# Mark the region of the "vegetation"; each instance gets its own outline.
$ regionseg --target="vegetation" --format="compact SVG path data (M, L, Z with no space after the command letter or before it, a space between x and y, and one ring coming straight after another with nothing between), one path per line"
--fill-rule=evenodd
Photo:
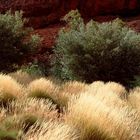
M5 14L0 14L0 71L8 72L12 73L4 74L0 73L0 140L140 140L140 89L139 85L140 81L139 75L140 63L140 34L137 33L126 27L124 23L121 20L117 19L111 22L99 24L99 23L92 21L86 24L85 24L77 11L72 11L63 18L68 22L67 26L60 31L54 50L53 68L52 70L53 74L61 79L71 81L60 81L52 77L45 77L42 72L42 69L38 66L38 61L25 65L15 72L10 72L15 69L15 65L19 65L23 60L26 55L31 55L34 51L40 41L39 37L34 35L30 36L30 30L24 26L24 19L22 19L22 13L16 12L14 15L9 12ZM121 84L128 85L129 83L138 87L136 87L129 90Z
M115 81L128 86L130 83L130 81L133 81L135 76L140 74L139 72L140 66L140 34L136 32L125 26L125 23L119 19L109 22L103 23L99 23L92 20L86 24L84 24L83 20L78 12L79 11L72 11L63 18L67 23L67 27L63 28L60 32L54 48L54 53L55 53L53 61L53 67L52 71L54 75L61 79L66 80L78 80L85 81L89 83L99 80L106 81Z
M21 66L21 68L20 68L22 72L26 72L31 75L36 76L36 75L41 76L45 75L45 73L42 67L38 65L38 62L30 62L29 64Z
M140 110L139 106L140 98L140 91L138 87L127 92L123 86L117 83L111 82L105 83L101 81L97 81L90 84L87 84L75 81L68 82L60 84L53 83L52 81L43 77L40 79L36 79L32 81L27 85L17 83L19 82L22 83L22 78L17 81L13 78L7 75L0 75L0 87L3 99L7 99L7 96L4 96L4 94L9 94L14 95L14 100L7 100L7 106L0 105L0 139L3 140L7 139L12 140L20 140L18 139L27 140L29 139L42 140L85 140L138 140L140 131ZM61 110L57 109L59 105L61 108ZM21 78L22 76L22 72L17 74L21 74ZM4 83L8 83L5 85Z
M3 105L7 105L8 102L13 100L17 98L21 98L22 94L22 86L19 84L13 79L9 76L4 75L0 75L0 104Z
M40 37L36 35L30 35L32 30L29 28L24 27L24 22L25 24L26 20L22 18L22 12L15 12L13 15L10 11L5 14L0 14L0 63L1 61L0 67L0 71L7 72L15 70L19 64L21 65L28 54L29 55L32 51L32 53L34 52L36 47L39 45L40 41ZM27 38L28 36L28 40Z

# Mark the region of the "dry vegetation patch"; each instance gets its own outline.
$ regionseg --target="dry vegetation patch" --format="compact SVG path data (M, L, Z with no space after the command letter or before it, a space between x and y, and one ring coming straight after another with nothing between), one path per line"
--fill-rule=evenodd
M124 140L139 140L140 132L140 116L139 99L140 87L133 89L129 92L121 85L117 83L111 82L105 83L101 81L96 81L90 84L80 83L82 82L72 81L68 82L59 84L55 83L48 78L41 78L29 79L30 75L26 76L28 84L26 85L24 84L26 80L21 83L22 79L26 73L17 73L20 74L16 78L6 75L0 74L0 91L2 92L1 96L5 98L10 96L12 100L7 99L7 106L0 106L0 139L3 140L7 138L11 140L57 140Z

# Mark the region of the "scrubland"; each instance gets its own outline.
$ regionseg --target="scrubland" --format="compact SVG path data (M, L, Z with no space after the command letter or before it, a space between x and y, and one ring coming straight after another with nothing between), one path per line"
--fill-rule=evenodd
M10 11L4 14L0 14L0 140L140 140L140 54L140 34L127 27L126 23L119 19L104 23L99 23L92 20L87 23L86 24L77 9L66 15L63 20L67 25L59 31L54 47L53 45L52 50L53 54L49 54L51 59L49 63L38 58L38 51L41 50L41 44L42 38L37 35L32 35L32 29L24 26L26 20L21 16L23 16L22 12L15 12L15 15Z
M71 81L59 84L53 81L49 78L43 77L33 77L28 74L24 72L20 71L8 75L0 74L0 139L3 140L60 140L140 140L140 106L139 108L140 100L140 87L137 87L128 91L125 87L118 83L112 82L108 82L96 81L90 84L88 84L76 81ZM26 75L25 78L21 76Z

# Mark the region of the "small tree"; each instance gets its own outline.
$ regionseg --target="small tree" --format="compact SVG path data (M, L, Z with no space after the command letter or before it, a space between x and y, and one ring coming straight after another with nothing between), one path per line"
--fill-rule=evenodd
M68 25L67 27L62 29L59 33L56 45L54 48L54 52L53 67L52 71L54 75L62 79L67 80L80 80L88 82L92 82L96 80L110 81L114 81L119 82L126 85L133 79L135 75L139 75L140 71L140 34L136 32L125 26L125 23L119 19L117 19L111 22L101 23L96 22L92 20L85 25L83 21L79 15L78 11L72 11L64 18Z
M25 56L34 51L35 47L37 47L40 42L40 37L36 35L30 35L30 34L32 30L29 28L24 27L24 22L25 24L26 20L22 18L22 12L16 12L13 14L9 11L5 14L0 14L0 71L5 71L3 72L12 71L14 68L14 66L19 64L26 58ZM29 39L26 38L29 37Z

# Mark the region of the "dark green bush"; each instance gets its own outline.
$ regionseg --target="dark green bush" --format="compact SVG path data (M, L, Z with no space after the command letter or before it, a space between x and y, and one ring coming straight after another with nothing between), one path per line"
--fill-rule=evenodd
M26 20L22 18L22 12L15 12L13 15L10 11L5 14L0 14L0 71L5 71L3 72L11 71L16 68L16 66L23 62L23 61L26 57L30 53L34 52L35 48L37 47L40 42L40 37L36 35L30 35L32 30L30 28L24 27L24 22L25 24Z
M21 67L21 71L25 72L32 76L45 76L45 74L43 73L45 73L43 68L39 65L37 61L33 61L35 62L30 63L32 62L28 63L30 64L24 65Z
M135 79L134 80L130 82L130 87L132 88L140 86L140 76L136 76L134 77Z
M140 71L140 34L132 30L126 26L124 22L119 19L117 19L111 22L101 23L96 22L92 20L85 25L83 21L79 15L78 11L72 11L67 15L66 15L64 19L68 23L66 27L62 29L59 33L55 48L54 49L54 58L52 63L53 65L52 71L54 75L64 80L80 80L85 81L89 83L96 80L110 81L114 81L119 82L126 85L133 80L135 75L139 75Z

